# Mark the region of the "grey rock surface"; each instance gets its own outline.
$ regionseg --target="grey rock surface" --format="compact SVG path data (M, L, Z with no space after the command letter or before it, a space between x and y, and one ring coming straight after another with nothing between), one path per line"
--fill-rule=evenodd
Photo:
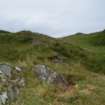
M68 82L62 74L58 74L58 73L52 70L48 67L45 65L36 65L34 69L36 74L40 80L47 81L47 83L58 85L59 85L59 84L64 86L65 87L66 87L70 84Z
M0 74L1 74L7 77L11 77L11 72L13 68L9 65L7 64L0 64Z
M8 100L11 102L15 100L19 94L20 91L18 87L16 86L12 86L12 85L8 87L7 92Z
M21 76L22 72L22 69L19 67L18 66L14 67L12 65L4 64L0 64L0 87L3 87L1 88L0 89L0 93L1 91L0 96L0 105L7 105L7 103L11 104L11 102L15 101L17 98L20 92L21 88L25 86L25 78ZM7 86L5 87L2 86ZM4 90L5 88L5 92Z
M0 95L0 105L5 105L7 103L8 99L7 92L2 92Z
M23 78L21 78L18 82L19 87L24 87L26 83L25 84L25 79Z

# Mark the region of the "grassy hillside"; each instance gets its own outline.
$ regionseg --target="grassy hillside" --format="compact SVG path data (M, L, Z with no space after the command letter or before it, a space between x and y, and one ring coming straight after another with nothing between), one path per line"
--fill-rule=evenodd
M105 32L91 33L93 34L85 35L80 33L76 35L71 36L59 39L55 39L42 34L30 32L31 31L23 31L15 33L13 33L5 31L0 31L0 62L3 63L5 62L8 63L22 67L25 69L24 76L26 78L27 82L26 86L23 88L21 93L17 100L11 105L105 105L105 83L105 75L104 77L105 70L105 66L104 68L105 63L104 54L105 54L104 37ZM74 86L69 89L65 91L63 91L51 85L49 85L45 83L41 83L35 76L32 71L32 67L37 64L45 64L49 66L51 68L59 73L61 73L68 77L68 78L72 77L72 78L75 82L75 86Z
M23 32L13 33L8 33L2 32L0 35L0 60L6 62L4 61L15 63L18 61L23 62L29 62L30 59L30 64L38 63L38 61L44 63L44 62L48 62L52 63L51 59L56 59L54 58L55 56L57 60L58 59L62 59L62 62L70 64L70 63L75 62L84 62L84 60L88 60L91 54L90 54L86 51L83 49L72 44L69 44L59 40L60 39L55 39L47 36L36 33L34 33L27 31L21 31Z
M91 64L95 66L95 67L94 71L97 72L101 72L105 73L105 67L104 69L105 62L105 58L104 60L105 54L105 31L100 31L102 32L98 32L89 34L82 34L82 33L66 37L61 39L63 41L69 43L67 44L72 44L80 47L86 51L88 51L93 54L94 60L93 64Z

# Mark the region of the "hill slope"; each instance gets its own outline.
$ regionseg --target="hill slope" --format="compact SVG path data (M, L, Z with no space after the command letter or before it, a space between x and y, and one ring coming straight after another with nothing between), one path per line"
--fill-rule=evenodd
M102 32L98 32L89 34L79 34L78 36L78 34L66 37L61 39L61 40L70 44L72 44L80 47L85 50L90 52L93 53L95 61L94 63L96 64L96 69L98 69L94 71L99 72L104 72L105 74L105 67L104 69L105 61L104 57L105 55L105 31L100 31Z
M26 80L26 85L22 90L20 95L16 101L11 104L14 105L105 105L105 98L104 100L105 94L104 95L105 89L105 75L104 77L105 70L104 63L105 65L104 52L104 47L105 49L104 42L104 30L103 32L95 33L88 35L81 34L67 37L59 39L55 39L42 34L30 32L31 31L23 31L15 33L13 33L5 31L0 31L0 62L3 63L8 63L12 65L21 67L25 69L25 70L24 74L22 74ZM45 83L38 80L36 76L34 75L32 70L33 66L39 64L41 64L46 65L57 72L62 74L69 78L73 77L72 78L75 83L76 84L65 91L60 90L58 87L51 85ZM98 73L96 72L100 72L100 74Z

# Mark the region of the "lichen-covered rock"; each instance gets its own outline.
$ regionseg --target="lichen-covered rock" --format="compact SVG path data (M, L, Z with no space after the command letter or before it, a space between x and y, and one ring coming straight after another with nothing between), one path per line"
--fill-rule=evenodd
M42 65L37 65L36 67L36 71L35 71L38 76L41 80L48 80L49 74L50 76L50 71L47 69L50 69L46 67L48 66Z
M0 64L0 74L1 74L7 77L11 77L11 72L13 68L9 65L7 64Z
M11 102L15 100L19 94L20 91L18 87L13 85L12 85L10 86L9 86L7 90L7 94L9 102Z
M1 86L0 90L1 94L0 95L0 105L6 105L8 99L8 103L11 104L11 102L12 102L16 99L17 99L18 96L20 92L20 89L25 86L25 79L22 75L22 73L23 73L21 68L17 66L15 67L11 65L5 64L0 64L0 88ZM5 88L5 92L4 90Z
M7 92L3 92L1 93L0 94L0 105L5 105L7 103L8 99Z
M7 79L5 75L1 72L0 73L0 82L6 82L6 78Z
M25 84L25 79L23 78L21 78L18 82L19 87L24 87L26 83Z
M64 87L68 87L69 83L68 82L62 74L58 74L58 73L51 70L50 71L50 67L49 69L46 65L37 65L32 69L34 70L36 75L37 75L39 79L47 82L48 83L58 85L63 85Z

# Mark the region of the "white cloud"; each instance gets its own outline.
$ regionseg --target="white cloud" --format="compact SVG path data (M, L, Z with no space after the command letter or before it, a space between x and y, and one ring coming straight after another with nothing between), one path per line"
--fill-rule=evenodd
M67 34L71 34L77 32L90 32L99 30L105 28L105 16L104 12L105 8L104 3L105 5L105 0L62 0L0 0L0 28L12 31L16 31L25 29L43 33L56 36L62 36Z

